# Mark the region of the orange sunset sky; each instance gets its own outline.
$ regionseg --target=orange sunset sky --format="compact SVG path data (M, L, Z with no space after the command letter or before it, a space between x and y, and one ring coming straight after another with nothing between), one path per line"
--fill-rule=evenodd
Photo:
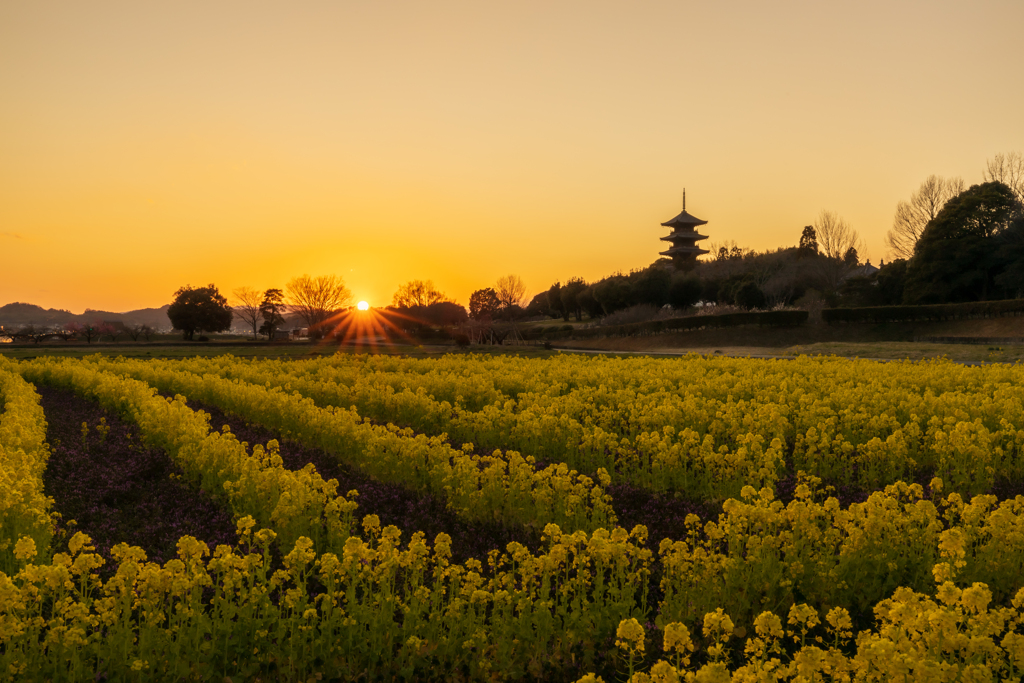
M279 287L300 273L342 275L357 299L385 306L401 282L427 278L460 302L506 273L520 274L530 295L577 274L589 280L646 266L658 257L663 222L678 213L683 186L690 212L709 221L704 234L757 249L791 246L823 207L840 213L863 236L872 262L886 256L883 240L898 200L907 199L929 174L960 175L970 184L980 182L986 160L1001 152L1024 151L1024 1L668 1L264 2L33 2L0 3L0 304L21 301L80 312L87 307L119 311L166 304L180 285Z

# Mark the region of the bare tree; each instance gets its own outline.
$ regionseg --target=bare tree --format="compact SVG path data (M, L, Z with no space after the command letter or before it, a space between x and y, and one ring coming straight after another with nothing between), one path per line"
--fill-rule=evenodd
M333 275L313 277L304 275L292 279L286 284L289 309L306 321L310 337L321 337L325 335L324 323L337 311L350 302L352 296L342 278Z
M948 178L932 175L923 182L918 190L911 197L909 202L901 200L897 205L893 226L888 232L885 242L895 258L909 259L913 256L915 247L925 227L939 212L948 200L962 193L965 188L964 181L960 177Z
M861 246L858 234L848 223L835 212L827 210L822 210L814 223L813 227L816 235L820 253L827 258L841 260L851 247L856 249Z
M500 306L505 309L520 305L525 295L526 290L525 285L520 277L514 274L510 274L499 278L495 286L495 290Z
M821 255L815 262L821 286L825 291L835 291L851 267L847 257L851 252L856 253L864 250L864 246L857 233L846 221L833 211L822 210L813 225Z
M1015 151L1007 154L998 153L992 160L987 161L987 166L982 176L987 182L996 181L1004 183L1013 190L1019 201L1024 202L1024 154Z
M140 337L148 342L153 333L153 329L149 325L140 323L134 323L125 327L126 332L134 342L138 342Z
M438 303L450 301L452 300L436 288L431 281L414 280L400 286L394 295L392 306L410 308L416 306L427 306Z
M253 340L257 339L257 333L261 316L260 308L263 300L263 294L247 285L234 290L233 295L236 299L235 311L239 318L252 328L253 334Z

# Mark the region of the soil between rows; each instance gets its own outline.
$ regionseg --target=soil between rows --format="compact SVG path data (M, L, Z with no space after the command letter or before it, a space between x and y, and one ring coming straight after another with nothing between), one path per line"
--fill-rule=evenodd
M51 451L44 475L44 491L54 499L54 507L62 517L55 550L65 550L67 541L76 530L90 535L99 553L109 561L104 570L111 571L110 548L122 542L143 548L151 561L163 563L177 556L176 544L182 536L190 535L207 543L211 549L220 544L235 545L237 538L231 513L220 506L207 492L193 488L182 478L182 472L162 449L146 448L134 424L127 423L95 402L66 389L37 384L47 424L47 438ZM104 436L101 419L105 421L108 431Z
M353 489L359 492L354 499L358 505L355 516L357 523L366 515L378 515L382 526L393 525L402 531L402 541L408 541L414 532L422 530L431 546L439 532L451 536L452 560L459 563L473 557L485 562L490 551L496 549L503 551L509 542L519 542L535 552L541 547L538 535L523 528L509 528L496 523L490 524L468 522L447 508L446 502L426 493L414 492L397 485L379 481L365 475L339 461L335 456L321 449L308 447L293 440L284 439L274 431L227 413L214 406L189 399L186 404L194 410L201 410L209 414L211 428L220 431L225 424L239 440L248 443L250 447L277 439L285 468L296 471L311 462L324 479L338 479L338 493L345 495Z

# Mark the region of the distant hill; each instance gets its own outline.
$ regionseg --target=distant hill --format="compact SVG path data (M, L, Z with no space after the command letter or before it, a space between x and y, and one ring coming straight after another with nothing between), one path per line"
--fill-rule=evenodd
M168 330L172 327L167 314L168 304L158 308L141 309L125 312L113 312L89 309L81 314L74 314L64 309L46 309L32 304L16 302L0 306L0 326L19 327L26 325L40 325L49 326L66 324L70 322L86 323L100 321L114 322L121 321L127 324L146 324L158 330Z

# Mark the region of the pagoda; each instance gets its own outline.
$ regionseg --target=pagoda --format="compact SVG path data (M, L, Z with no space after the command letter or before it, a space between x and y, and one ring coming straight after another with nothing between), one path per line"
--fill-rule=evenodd
M708 222L695 217L686 212L685 203L685 189L683 195L683 211L670 220L660 225L672 228L672 233L659 239L670 242L672 246L660 254L671 258L676 270L688 269L694 265L698 256L710 252L697 246L695 243L708 237L695 231L697 226L704 225Z

